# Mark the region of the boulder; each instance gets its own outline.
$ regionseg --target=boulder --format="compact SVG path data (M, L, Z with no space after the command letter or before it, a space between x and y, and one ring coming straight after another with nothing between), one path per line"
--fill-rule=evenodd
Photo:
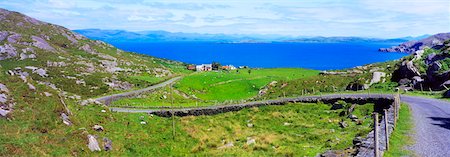
M23 60L28 59L28 55L24 53L21 53L20 56L20 60Z
M31 90L35 91L36 89L36 87L30 83L27 83L27 84L29 88L29 90Z
M217 148L218 149L224 149L234 147L234 146L233 142L230 142L222 146Z
M45 70L41 68L38 69L34 71L33 72L33 73L37 73L39 76L43 77L47 77L48 75L46 71L47 70Z
M6 103L8 100L8 98L6 94L2 93L1 95L0 93L0 103Z
M101 151L101 148L100 148L97 140L95 136L93 135L87 135L88 141L88 147L92 152L95 151Z
M3 60L15 57L17 56L17 52L15 48L10 44L6 44L2 46L0 46L0 61Z
M0 108L0 116L4 117L8 116L6 115L11 111Z
M0 92L1 92L9 93L9 89L6 87L7 86L1 83L0 84Z
M382 72L375 72L374 71L373 76L371 80L369 85L370 85L381 82L381 79L385 77L386 77L386 73Z
M341 121L340 123L339 121L339 125L341 128L345 128L349 126L348 125L345 121Z
M97 124L92 127L93 129L93 130L101 132L102 131L104 131L104 128L100 125Z
M111 151L112 149L112 142L109 138L105 137L103 139L104 146L104 150L107 151Z
M254 138L248 137L247 138L247 142L246 143L247 145L251 145L256 143L256 140Z
M61 117L63 121L63 123L69 126L72 124L69 117L66 113L61 113Z

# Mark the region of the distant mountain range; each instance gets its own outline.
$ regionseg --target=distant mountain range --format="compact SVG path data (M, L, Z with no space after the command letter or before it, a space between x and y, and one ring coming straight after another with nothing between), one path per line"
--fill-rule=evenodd
M400 43L415 39L419 39L427 37L429 36L427 35L416 37L409 37L390 39L369 38L359 37L294 37L278 35L258 35L220 34L211 34L189 33L184 33L176 32L176 33L164 31L152 31L132 32L121 30L112 30L90 29L84 29L82 30L73 30L76 32L95 40L102 40L108 42L207 42L230 43L253 43L276 42L300 42L317 43L324 42L328 43L339 42L389 42Z
M403 43L397 46L394 46L390 48L380 48L379 51L384 52L399 52L412 53L418 50L420 50L426 47L434 48L435 49L439 49L444 46L445 41L450 39L450 33L439 33L425 38L417 39L406 42Z

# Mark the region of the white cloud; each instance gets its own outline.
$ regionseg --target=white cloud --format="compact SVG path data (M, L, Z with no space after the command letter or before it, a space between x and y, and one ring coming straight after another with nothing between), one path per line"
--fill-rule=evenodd
M122 29L135 31L148 30L163 30L179 32L224 33L247 34L251 33L264 34L305 35L338 36L361 36L384 37L396 37L413 35L430 34L441 32L449 32L450 20L450 3L446 0L431 0L427 1L413 0L367 0L363 1L343 0L338 1L332 0L305 1L285 0L273 0L225 1L217 0L213 1L187 0L182 1L176 0L135 0L131 1L111 0L80 0L74 1L52 0L25 0L21 1L0 1L0 6L13 10L22 12L45 21L62 25L72 29L94 28L109 29Z

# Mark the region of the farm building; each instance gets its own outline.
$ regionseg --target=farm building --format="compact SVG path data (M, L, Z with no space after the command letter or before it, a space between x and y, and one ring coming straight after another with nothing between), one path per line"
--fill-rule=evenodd
M196 71L212 71L212 64L200 64L202 65L197 65L196 67Z

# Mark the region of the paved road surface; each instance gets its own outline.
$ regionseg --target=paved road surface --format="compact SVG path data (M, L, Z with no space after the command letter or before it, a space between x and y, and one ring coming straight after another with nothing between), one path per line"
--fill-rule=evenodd
M128 97L137 95L154 90L168 85L180 79L182 77L180 76L181 77L176 77L161 83L145 88L133 91L122 93L106 96L95 99L95 100L103 103L107 105L109 105L111 101L113 101L124 97Z
M408 103L412 111L413 120L415 125L414 129L415 133L413 137L414 137L415 143L411 148L417 156L428 157L450 157L450 102L446 101L426 98L409 96L402 96L401 99L404 102Z

